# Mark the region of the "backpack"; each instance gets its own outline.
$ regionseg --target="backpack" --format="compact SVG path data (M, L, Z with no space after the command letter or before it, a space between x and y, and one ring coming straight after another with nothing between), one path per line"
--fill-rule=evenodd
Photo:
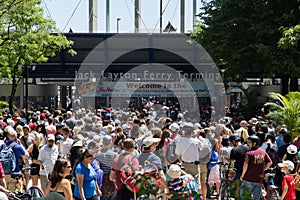
M174 142L172 139L168 139L170 143L168 145L166 149L166 154L165 154L166 156L165 157L168 163L173 164L177 162L178 157L175 152L176 146L175 140Z
M272 167L276 167L280 160L280 159L276 151L272 148L271 149L269 142L268 145L266 149L266 151L272 161Z
M125 153L124 153L120 155L119 160L119 165L121 166L120 171L120 175L121 183L123 183L127 189L131 191L132 192L138 192L139 190L139 188L135 186L137 180L135 176L135 168L134 170L132 161L135 157L131 155L129 156L131 157L129 162L126 162L123 166L122 163L123 158L127 156L129 154Z
M0 161L2 164L3 169L5 174L10 174L15 171L16 165L16 157L14 152L13 149L17 144L18 143L13 143L9 146L5 146L7 145L3 144L0 152Z

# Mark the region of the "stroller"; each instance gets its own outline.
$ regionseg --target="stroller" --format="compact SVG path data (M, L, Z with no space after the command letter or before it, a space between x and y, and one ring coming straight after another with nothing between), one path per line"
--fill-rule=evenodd
M44 195L41 189L37 187L33 187L35 186L31 187L30 187L26 193L22 194L18 194L12 195L14 196L9 199L11 200L35 200L42 199Z

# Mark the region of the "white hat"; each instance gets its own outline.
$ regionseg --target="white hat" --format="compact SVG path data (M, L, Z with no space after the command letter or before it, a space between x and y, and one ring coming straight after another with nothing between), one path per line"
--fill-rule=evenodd
M180 129L178 124L176 123L172 123L169 127L170 130L175 131L176 131Z
M299 151L297 151L297 147L294 145L292 144L287 147L287 152L290 154L295 154Z
M167 173L168 173L169 176L173 179L179 178L181 174L181 170L180 166L176 164L174 164L170 165L170 166Z
M152 136L144 138L142 142L142 146L146 147L150 147L151 145L160 141L160 138L154 138Z
M279 167L286 167L290 170L293 170L294 168L294 163L293 162L289 160L287 160L283 161L283 162L278 164Z
M52 134L48 134L47 140L49 140L47 141L51 140L55 141L55 136Z
M131 128L130 127L128 124L124 124L121 126L123 130L127 130Z

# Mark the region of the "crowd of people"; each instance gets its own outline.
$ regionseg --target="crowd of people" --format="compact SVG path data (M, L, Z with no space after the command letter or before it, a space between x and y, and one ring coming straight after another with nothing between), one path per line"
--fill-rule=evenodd
M202 122L184 117L186 114L177 109L165 106L155 110L151 104L143 104L144 108L123 110L118 108L100 108L95 110L82 108L71 111L51 110L46 108L32 111L27 115L20 113L9 114L4 111L0 117L0 161L2 148L11 147L15 157L15 167L10 171L0 164L0 185L7 188L11 191L15 190L16 180L10 176L16 172L22 172L24 167L32 167L29 172L24 171L26 184L29 188L29 179L32 186L41 188L45 195L56 192L68 200L127 200L140 198L146 195L148 199L176 199L177 194L185 199L207 199L207 192L214 184L216 187L216 197L219 198L221 181L218 161L230 163L235 172L235 180L241 183L240 188L237 195L242 199L248 199L250 194L255 200L261 197L264 171L270 167L278 167L275 184L280 187L281 199L291 200L300 198L299 193L294 187L294 180L292 174L298 173L298 153L300 145L300 137L293 140L285 127L273 127L273 122L259 116L248 120L225 117L216 122ZM146 181L151 182L152 187L148 188L142 186L147 182L139 183L146 178L137 174L150 174ZM143 193L143 189L149 191Z

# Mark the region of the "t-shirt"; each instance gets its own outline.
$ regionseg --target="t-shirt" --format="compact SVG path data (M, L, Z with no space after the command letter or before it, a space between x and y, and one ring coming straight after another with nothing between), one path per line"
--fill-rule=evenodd
M40 160L45 166L45 170L40 170L40 175L49 175L47 174L53 171L53 168L58 157L58 149L57 145L53 145L52 149L51 147L50 149L47 144L43 146L42 146L39 153L38 160Z
M144 153L140 154L138 158L140 165L142 165L142 167L149 165L154 165L159 169L157 170L162 170L162 164L161 160L158 156L151 152L142 152Z
M96 183L95 181L96 177L96 173L92 166L90 164L88 168L81 162L76 166L75 171L75 175L79 174L84 175L83 182L83 189L85 197L86 198L90 198L96 195ZM74 194L75 197L80 199L79 187L78 186L78 181L76 181L75 189Z
M287 193L285 197L285 200L294 200L296 197L294 186L294 179L292 175L286 175L283 177L282 184L282 192L284 189L284 185L286 184L288 185L288 189Z
M236 172L241 174L242 172L244 161L245 156L246 152L250 149L246 146L244 145L240 145L238 146L237 146L233 148L232 149L230 153L230 159L235 160L235 164Z
M97 154L95 157L100 163L100 168L103 170L104 174L109 174L111 169L114 158L117 156L117 153L116 153L109 149L101 149Z
M67 158L67 156L70 152L71 146L72 148L73 140L74 139L68 138L66 139L61 139L60 142L60 151L64 158Z
M256 148L258 149L248 151L245 156L245 160L244 163L247 164L248 164L248 168L244 176L244 180L246 181L258 183L261 183L263 179L264 173L264 171L266 164L272 162L269 156L266 152L266 151L260 148Z
M169 181L168 182L168 187L170 192L174 194L175 193L176 193L182 197L183 197L186 199L193 199L193 195L195 195L197 196L198 191L198 187L196 182L194 178L189 174L185 174L187 175L183 175L178 178L174 179L172 179Z
M0 178L5 178L5 174L4 170L2 166L2 164L0 161Z

